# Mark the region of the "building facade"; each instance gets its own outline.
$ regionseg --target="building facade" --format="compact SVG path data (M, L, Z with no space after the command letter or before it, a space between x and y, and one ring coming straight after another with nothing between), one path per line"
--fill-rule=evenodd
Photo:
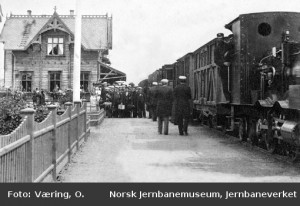
M4 85L4 47L3 43L0 42L0 87L3 87ZM2 30L5 20L5 16L3 16L4 10L1 9L3 9L1 3L0 5L0 31Z
M56 11L51 15L32 15L29 9L26 15L11 15L7 19L2 30L0 39L4 44L4 83L5 87L10 87L14 89L20 89L27 92L31 92L36 88L52 91L56 86L63 90L72 88L73 80L74 42L75 26L75 18L73 9L69 15L59 15ZM104 63L101 61L108 55L108 51L112 48L112 18L105 15L83 15L82 18L81 75L80 82L81 86L85 91L89 91L94 83L100 79L101 67Z

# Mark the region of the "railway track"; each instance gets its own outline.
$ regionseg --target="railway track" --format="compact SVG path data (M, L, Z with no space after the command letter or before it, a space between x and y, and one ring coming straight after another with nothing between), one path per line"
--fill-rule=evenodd
M217 129L211 128L206 124L201 124L198 122L194 122L191 124L196 125L202 127L204 127L209 130L218 134L224 137L224 139L225 139L234 143L239 144L244 147L250 149L254 151L259 152L265 155L269 158L272 158L278 161L284 162L294 166L300 169L300 161L294 162L287 156L282 155L278 154L273 154L269 152L265 149L256 145L251 145L253 144L249 141L242 141L237 137L232 134L224 133L224 132Z

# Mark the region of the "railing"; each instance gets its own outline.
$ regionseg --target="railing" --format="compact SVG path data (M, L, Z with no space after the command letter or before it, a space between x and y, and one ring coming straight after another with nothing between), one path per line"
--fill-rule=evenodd
M34 116L35 110L28 108L21 111L24 118L20 126L11 134L0 137L0 182L30 182L55 181L58 173L66 163L70 162L72 153L79 149L80 144L89 137L90 127L90 121L87 114L86 101L80 107L80 102L75 102L74 105L71 103L66 103L66 111L61 115L57 115L57 109L55 105L48 106L50 112L46 119L40 123L34 122Z
M51 15L10 15L11 16L7 17L7 19L14 18L29 18L27 17L36 18L50 18L53 16ZM105 18L110 19L112 18L107 16L109 15L82 15L82 18ZM59 15L60 18L75 18L75 16L73 15Z

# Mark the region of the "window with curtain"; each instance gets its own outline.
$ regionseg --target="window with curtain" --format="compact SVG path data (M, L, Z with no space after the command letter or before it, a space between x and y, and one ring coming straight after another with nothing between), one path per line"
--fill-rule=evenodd
M26 92L31 92L32 90L32 79L33 73L31 72L22 72L21 75L21 80L22 90Z
M83 88L83 91L88 92L89 86L89 72L81 72L80 81L80 85L82 90Z
M64 53L64 38L58 37L49 37L47 43L47 55L53 56L57 56L65 54Z
M61 72L50 72L49 75L49 89L52 93L54 89L60 89L61 83Z

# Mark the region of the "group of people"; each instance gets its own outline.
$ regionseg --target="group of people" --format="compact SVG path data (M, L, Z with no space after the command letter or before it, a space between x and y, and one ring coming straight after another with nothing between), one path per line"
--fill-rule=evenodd
M108 86L105 84L103 84L100 89L96 89L95 93L100 95L99 106L100 108L104 108L108 117L125 118L141 118L146 117L145 102L146 97L142 87L136 87L133 85L124 85L126 84L118 85L112 85Z
M191 89L186 83L186 76L179 76L179 84L174 89L168 86L168 80L163 78L158 86L158 82L153 82L151 87L137 87L133 85L120 84L108 85L107 83L103 83L100 88L95 88L95 94L100 96L99 107L105 109L107 117L122 118L146 118L146 110L149 111L149 118L154 121L158 121L158 133L168 135L169 131L169 120L172 119L174 124L178 126L180 136L181 135L188 135L188 124L191 113Z
M44 105L45 103L45 94L43 90L39 90L37 87L33 92L32 97L32 99L34 106Z
M173 117L174 125L178 124L179 135L188 135L188 127L189 119L191 115L191 104L192 106L191 97L191 91L190 87L186 83L186 76L179 76L179 84L173 89L168 86L168 79L161 79L161 86L158 86L157 82L153 82L151 87L148 91L148 99L147 106L149 109L149 115L152 119L154 121L158 120L158 133L161 134L163 130L165 135L168 135L170 117Z

